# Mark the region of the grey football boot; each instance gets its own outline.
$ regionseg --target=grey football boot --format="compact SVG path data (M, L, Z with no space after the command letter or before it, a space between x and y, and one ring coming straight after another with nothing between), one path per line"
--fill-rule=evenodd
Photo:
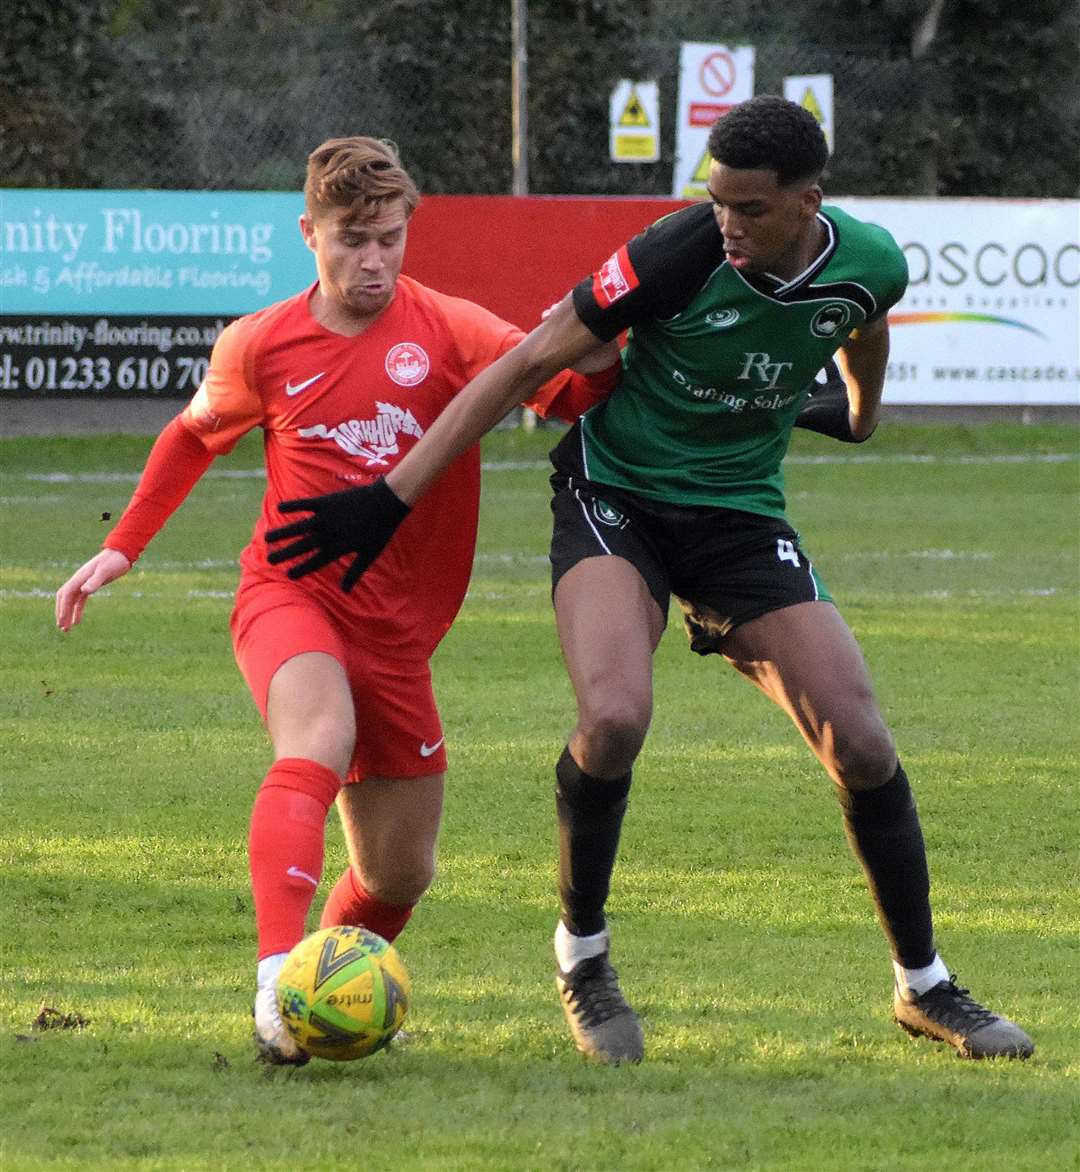
M621 993L616 972L610 965L606 949L602 954L579 961L569 972L556 971L556 984L565 1014L578 1049L588 1057L604 1064L639 1063L644 1057L644 1040L640 1020Z
M961 1058L1010 1058L1027 1059L1034 1051L1034 1044L1029 1036L1013 1022L992 1012L972 999L967 989L958 987L953 976L918 996L895 989L894 998L894 1018L901 1027L912 1036L924 1036L944 1041L952 1045Z

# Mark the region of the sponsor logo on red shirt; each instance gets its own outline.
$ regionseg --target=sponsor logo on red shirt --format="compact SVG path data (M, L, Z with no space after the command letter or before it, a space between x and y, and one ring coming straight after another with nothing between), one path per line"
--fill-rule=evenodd
M606 261L593 278L593 296L600 308L608 308L616 301L638 287L639 281L629 257L625 244Z

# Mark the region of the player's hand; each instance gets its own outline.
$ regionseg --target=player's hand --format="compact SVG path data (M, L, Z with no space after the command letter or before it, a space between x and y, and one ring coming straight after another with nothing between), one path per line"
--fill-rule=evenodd
M846 385L835 362L831 358L824 367L825 381L811 383L809 396L795 420L795 426L827 435L842 442L855 443L862 442L870 436L856 437L851 428L850 405Z
M56 623L61 630L67 631L80 622L88 597L97 590L127 573L132 564L125 555L118 551L106 548L101 551L77 570L57 591L55 602Z
M280 512L310 511L311 517L266 532L267 543L293 542L270 551L268 558L270 564L277 564L311 554L306 560L290 567L287 573L289 578L298 579L350 553L356 555L342 579L341 588L348 593L386 545L410 509L380 477L371 484L317 497L284 501L279 506Z

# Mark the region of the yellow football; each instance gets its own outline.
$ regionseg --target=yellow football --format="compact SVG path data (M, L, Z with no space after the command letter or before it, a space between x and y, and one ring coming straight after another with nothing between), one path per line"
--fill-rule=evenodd
M282 1019L299 1046L310 1055L339 1062L365 1057L383 1048L400 1028L411 998L411 981L397 950L380 936L358 927L338 926L320 930L306 937L290 952L278 977L277 996Z

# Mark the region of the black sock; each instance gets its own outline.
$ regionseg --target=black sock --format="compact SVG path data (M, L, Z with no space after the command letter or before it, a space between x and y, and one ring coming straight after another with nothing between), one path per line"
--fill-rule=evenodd
M594 935L605 928L604 906L607 898L631 781L631 773L610 781L583 773L566 747L556 766L556 802L560 839L559 891L563 922L573 935Z
M935 954L929 894L929 877L924 842L915 802L904 770L899 764L891 781L876 789L855 791L839 790L846 836L853 852L863 867L881 924L888 939L894 959L907 968L920 968L931 964Z

